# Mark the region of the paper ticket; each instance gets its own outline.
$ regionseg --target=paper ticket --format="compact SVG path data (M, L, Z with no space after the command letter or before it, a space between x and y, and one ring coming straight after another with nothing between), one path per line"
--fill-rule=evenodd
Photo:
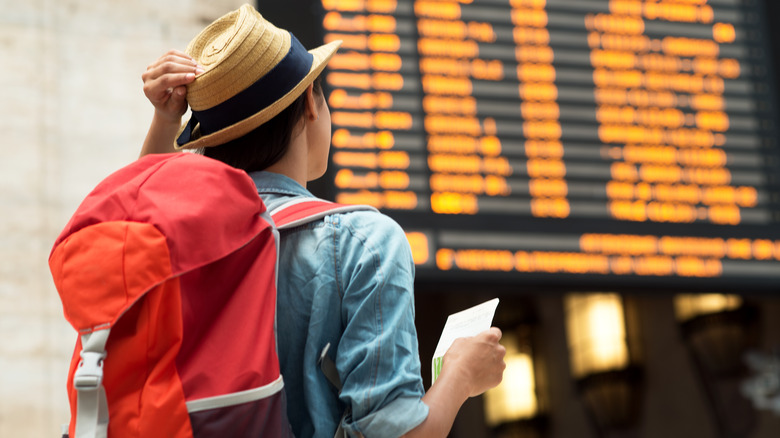
M432 363L432 384L437 379L441 371L443 363L443 356L457 338L474 336L490 328L499 300L500 299L496 298L462 311L449 315L434 353Z

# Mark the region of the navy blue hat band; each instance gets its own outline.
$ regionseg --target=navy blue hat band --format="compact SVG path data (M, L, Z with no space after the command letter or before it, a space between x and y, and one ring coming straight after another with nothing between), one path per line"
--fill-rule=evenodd
M313 61L313 57L291 33L291 49L280 62L269 72L246 89L227 100L211 108L200 111L192 111L192 116L186 127L177 140L178 145L183 145L191 141L192 131L200 122L200 135L207 135L218 131L250 117L265 108L271 105L297 86L310 71Z

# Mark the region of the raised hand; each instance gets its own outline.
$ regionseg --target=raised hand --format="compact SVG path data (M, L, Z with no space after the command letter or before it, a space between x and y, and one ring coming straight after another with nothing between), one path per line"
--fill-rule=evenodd
M155 109L155 113L141 151L141 156L152 153L159 153L174 152L173 142L181 124L181 117L187 111L186 90L186 85L195 80L196 75L204 71L194 60L185 53L175 50L170 50L148 66L146 70L142 75L144 93Z
M146 71L142 75L144 93L155 108L155 116L159 117L165 121L179 123L181 117L187 110L186 96L186 85L192 82L196 76L204 71L195 61L185 53L175 50L170 50L147 67Z

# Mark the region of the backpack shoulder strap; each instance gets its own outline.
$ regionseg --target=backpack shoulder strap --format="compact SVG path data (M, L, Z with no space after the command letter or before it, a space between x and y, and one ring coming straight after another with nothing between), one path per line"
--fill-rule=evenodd
M356 205L340 204L316 198L300 197L287 202L270 212L277 229L288 229L318 220L328 215L339 213L344 213L354 211L379 211L375 208L367 205Z

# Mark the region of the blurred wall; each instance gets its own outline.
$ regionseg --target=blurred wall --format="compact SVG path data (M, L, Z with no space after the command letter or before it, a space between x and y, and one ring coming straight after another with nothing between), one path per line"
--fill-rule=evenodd
M0 383L0 437L53 437L69 417L65 386L68 364L76 334L63 318L60 303L49 274L47 259L53 242L81 200L103 177L136 158L153 111L142 92L141 75L146 66L171 47L182 50L204 25L245 2L237 0L100 1L88 0L0 0L0 193Z

